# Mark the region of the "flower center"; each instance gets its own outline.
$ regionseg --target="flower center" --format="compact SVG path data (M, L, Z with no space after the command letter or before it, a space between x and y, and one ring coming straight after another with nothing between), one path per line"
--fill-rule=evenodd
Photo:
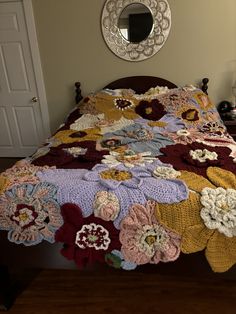
M145 108L145 113L147 114L151 114L153 111L154 110L150 107L146 107L148 108Z
M154 136L152 132L143 128L133 132L129 132L128 135L129 137L137 139L139 141L145 141L153 139Z
M186 111L182 114L183 119L185 119L189 121L195 121L199 120L198 112L194 109L190 109Z
M154 244L156 242L157 238L157 236L155 235L150 235L146 237L145 240L146 242L149 246Z
M132 174L130 172L126 171L122 171L114 169L111 169L103 171L100 174L101 178L105 180L110 180L123 181L128 180L132 178Z

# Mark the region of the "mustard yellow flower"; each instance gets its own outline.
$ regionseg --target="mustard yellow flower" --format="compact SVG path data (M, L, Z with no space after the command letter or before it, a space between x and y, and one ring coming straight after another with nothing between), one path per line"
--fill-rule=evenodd
M181 175L180 179L184 181L191 191L188 199L179 203L173 204L159 204L156 210L156 214L159 221L182 236L181 252L188 254L204 250L206 257L213 271L218 272L222 272L226 271L236 263L236 177L232 172L216 167L209 167L207 170L207 179L191 172L185 171L181 171Z
M94 99L95 108L100 112L102 112L105 114L105 118L108 119L118 120L123 117L132 120L139 117L139 116L135 111L134 107L135 108L139 101L133 97L129 96L128 95L124 97L114 96L103 93L98 93Z
M63 143L63 144L70 143L85 141L95 141L101 138L102 136L100 133L100 129L96 128L89 128L91 129L86 129L81 131L71 130L63 130L56 133L53 137L53 139L56 139L60 144Z
M1 175L0 176L0 193L1 195L4 191L5 192L6 189L8 185L8 179L5 177Z
M207 95L203 92L201 91L195 92L193 96L194 98L197 102L202 110L207 111L211 109L215 109L215 107L208 96L209 95Z

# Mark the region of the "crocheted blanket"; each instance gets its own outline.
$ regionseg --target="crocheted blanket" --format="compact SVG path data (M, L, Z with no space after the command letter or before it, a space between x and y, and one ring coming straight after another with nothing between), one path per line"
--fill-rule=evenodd
M236 263L236 143L228 133L217 112L216 108L207 95L197 88L178 88L170 90L156 87L141 96L130 90L103 90L88 96L70 113L65 122L51 138L31 156L17 163L11 168L0 174L0 230L7 232L9 241L26 246L35 245L43 241L62 242L61 254L81 267L97 262L105 263L116 268L130 270L147 263L173 262L182 254L193 253L204 250L206 258L214 272L225 272Z

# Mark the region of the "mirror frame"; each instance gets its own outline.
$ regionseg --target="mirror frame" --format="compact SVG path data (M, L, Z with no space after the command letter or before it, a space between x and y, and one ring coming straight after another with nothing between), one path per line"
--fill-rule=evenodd
M104 39L111 51L121 58L128 61L141 61L149 58L156 54L166 42L171 28L171 11L167 0L106 0L103 8L101 20L101 26ZM123 37L118 26L119 17L124 9L130 4L141 4L146 6L152 14L153 20L153 26L149 36L145 39L138 43L134 43L130 42Z

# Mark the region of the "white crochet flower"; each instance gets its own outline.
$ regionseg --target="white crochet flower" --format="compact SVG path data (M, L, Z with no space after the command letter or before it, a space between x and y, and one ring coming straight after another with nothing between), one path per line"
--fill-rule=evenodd
M174 179L180 176L181 174L182 173L170 167L160 166L153 171L153 176L160 179Z
M75 122L70 125L70 129L80 131L85 129L94 128L96 123L103 119L104 119L105 115L103 114L94 115L90 114L84 114L84 115L76 120L75 121Z
M78 157L80 155L84 155L87 151L88 150L80 147L70 147L72 148L68 148L62 149L75 157Z
M109 237L109 232L102 225L93 223L89 223L91 224L87 224L83 225L81 229L77 232L76 237L75 243L77 244L79 248L83 249L90 248L94 248L97 250L107 250L111 241Z
M156 158L151 156L151 152L136 153L132 150L128 150L123 153L111 152L110 151L110 155L103 155L104 159L102 160L102 164L103 163L110 167L114 167L119 165L123 163L125 167L132 168L135 166L142 166L144 167L146 163L153 163Z
M181 137L186 137L190 136L190 132L186 129L181 129L177 131L176 134Z
M191 157L195 160L199 160L198 161L203 163L207 161L208 160L217 160L218 158L218 154L216 152L212 152L206 149L200 150L202 149L198 149L194 150L190 150L189 153Z
M228 237L236 236L236 190L232 189L225 189L220 187L216 189L204 188L201 193L201 203L204 207L201 210L200 214L206 226L210 229L217 229L221 233Z

